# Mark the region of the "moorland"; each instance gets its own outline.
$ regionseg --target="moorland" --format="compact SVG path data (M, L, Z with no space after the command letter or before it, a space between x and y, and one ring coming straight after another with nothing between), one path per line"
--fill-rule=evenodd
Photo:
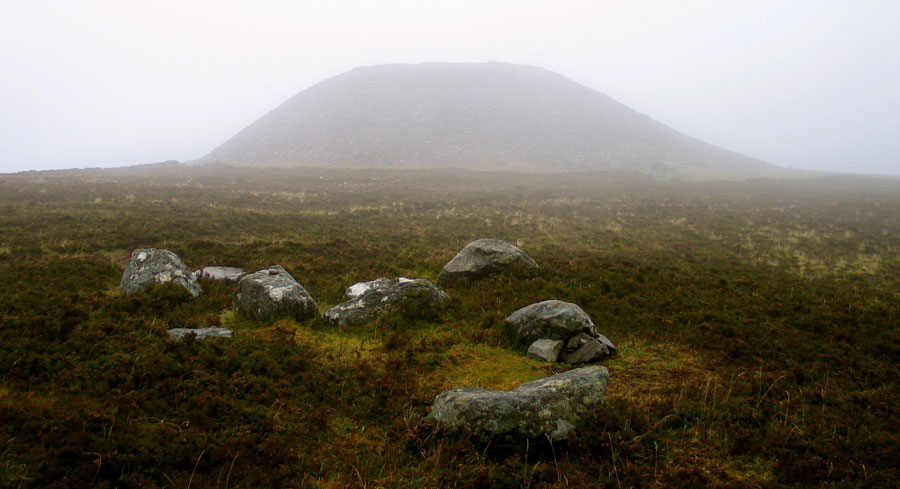
M626 173L513 174L436 170L265 170L162 164L121 169L23 173L0 176L0 487L102 487L235 488L246 487L522 487L900 487L900 408L897 375L900 351L900 180L842 176L734 182L666 182ZM421 422L437 392L462 384L503 390L571 367L528 359L502 321L510 312L537 301L554 298L578 303L619 350L603 363L611 372L605 405L590 414L567 443L517 439L492 444L441 434ZM202 280L204 294L194 299L175 286L158 286L127 297L118 292L119 279L133 248L170 248L191 268L220 264L252 270L280 263L308 289L323 310L340 302L347 285L384 276L434 277L466 242L490 236L516 243L541 265L535 277L498 276L446 288L453 301L436 311L407 308L362 327L333 328L320 320L253 322L232 312L230 283ZM175 342L166 337L167 328L214 326L236 330L231 339Z

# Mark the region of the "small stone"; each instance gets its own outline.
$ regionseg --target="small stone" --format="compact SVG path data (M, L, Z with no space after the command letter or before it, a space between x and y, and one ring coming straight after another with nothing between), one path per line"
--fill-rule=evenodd
M169 329L168 332L169 337L174 340L180 340L187 336L192 335L197 339L216 338L229 338L233 335L233 330L216 327L208 327L206 328L177 328Z
M573 352L581 347L586 344L596 339L596 338L586 333L579 333L569 338L566 343L564 351L567 352Z
M571 364L576 364L585 363L602 359L610 355L609 349L596 338L592 338L591 340L584 344L574 351L568 354L563 356L563 362Z
M544 339L537 340L528 348L527 355L530 358L552 363L556 362L560 352L562 350L564 342L560 340Z
M601 334L597 334L597 338L600 342L606 346L609 351L609 355L614 355L617 351L615 345L605 336Z
M242 268L231 267L209 266L194 272L194 277L199 278L203 278L213 280L222 280L235 282L238 281L244 272Z

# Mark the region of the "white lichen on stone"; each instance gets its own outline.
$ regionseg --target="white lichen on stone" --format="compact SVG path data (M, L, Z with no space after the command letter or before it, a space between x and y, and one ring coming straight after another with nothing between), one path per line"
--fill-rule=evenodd
M350 299L354 299L361 296L371 288L370 283L362 282L353 285L349 287L346 294Z
M284 297L293 287L291 286L272 287L267 285L266 288L269 296L272 300L277 302L281 301Z

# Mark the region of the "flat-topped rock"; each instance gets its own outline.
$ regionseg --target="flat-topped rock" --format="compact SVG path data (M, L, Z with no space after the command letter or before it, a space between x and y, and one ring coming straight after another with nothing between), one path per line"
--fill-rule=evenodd
M279 264L266 269L245 275L239 280L233 296L234 309L240 314L252 319L262 321L285 316L301 321L315 318L319 316L318 308L316 302L304 287L298 282Z
M330 323L336 325L359 325L375 320L380 314L384 314L397 307L406 300L413 297L420 297L425 299L433 305L445 304L450 298L446 293L437 287L429 280L400 277L395 279L380 278L372 281L354 284L345 290L345 297L349 300L326 311L324 318Z
M591 410L603 404L609 377L609 371L603 366L589 366L572 370L534 381L526 383L511 391L498 391L469 387L450 389L439 394L434 400L431 412L423 419L449 431L466 433L485 440L502 436L530 438L547 435L554 440L566 439L576 430L582 418Z
M180 340L187 336L193 336L197 339L218 338L229 338L233 335L233 330L217 327L207 327L205 328L177 328L169 329L168 332L169 337L174 340Z
M220 280L237 282L244 273L243 269L234 267L208 266L194 272L193 275L197 278L204 278L212 280Z
M543 338L566 341L571 337L580 333L586 333L594 337L598 336L594 324L589 316L577 304L556 300L547 300L527 306L516 311L506 318L506 321L515 327L520 338L527 343Z
M200 295L202 290L196 279L177 255L171 251L163 249L150 249L135 249L129 260L120 282L120 291L125 294L132 294L140 291L151 284L160 284L170 282L175 283L185 288L192 296L196 297Z
M443 267L437 279L437 284L443 286L451 284L463 278L471 280L476 280L492 274L505 272L525 274L533 272L539 268L536 262L522 250L516 246L503 240L484 238L472 242L467 245L452 259Z

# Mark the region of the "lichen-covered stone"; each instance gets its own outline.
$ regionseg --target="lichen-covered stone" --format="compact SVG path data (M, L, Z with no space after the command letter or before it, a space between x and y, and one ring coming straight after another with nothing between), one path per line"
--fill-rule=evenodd
M564 346L564 342L560 340L544 339L540 339L532 343L528 349L527 354L528 357L542 361L553 363L557 361L558 357Z
M583 416L591 410L603 404L609 376L608 370L601 366L588 366L561 373L542 379L526 383L511 391L496 391L470 387L455 388L440 393L434 400L431 412L426 416L425 421L434 423L443 429L470 434L483 439L490 439L503 436L529 438L547 435L554 440L566 439L576 430Z
M244 272L242 268L231 267L209 266L194 272L194 276L197 278L204 278L212 280L222 280L235 282L238 281Z
M212 326L214 327L198 328L177 328L169 329L168 332L169 337L174 340L180 340L187 336L192 335L197 339L216 338L229 338L233 335L233 330Z
M539 268L536 262L522 250L514 245L503 240L484 238L472 242L467 245L452 259L442 269L437 279L437 284L441 286L449 285L463 278L474 280L496 273L507 272L530 273Z
M240 314L255 320L262 321L285 316L294 318L300 322L320 316L316 302L302 285L298 282L280 265L276 265L269 268L245 275L240 279L234 292L233 301L235 310Z
M125 294L132 294L140 291L151 284L160 284L170 282L175 283L185 288L192 296L196 297L200 295L202 290L195 277L176 254L168 250L151 248L149 249L136 249L132 254L127 265L120 282L120 291Z
M328 310L323 317L330 323L336 325L359 325L375 320L379 315L394 309L409 298L416 297L424 298L431 304L438 305L446 303L450 298L446 293L434 285L429 279L413 279L401 277L394 279L380 278L376 280L354 284L346 289L345 294L347 301Z
M532 304L516 311L506 318L507 322L516 328L518 334L526 344L542 338L566 341L571 337L579 333L586 333L592 337L597 337L595 327L589 316L578 306L572 303L556 300L549 300Z

